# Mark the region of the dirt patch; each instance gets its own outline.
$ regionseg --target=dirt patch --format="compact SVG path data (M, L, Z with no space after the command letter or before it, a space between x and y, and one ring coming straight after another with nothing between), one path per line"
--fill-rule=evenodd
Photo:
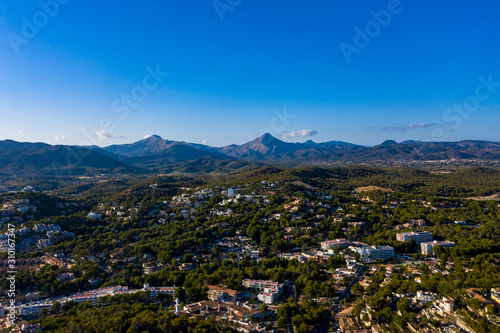
M355 190L358 192L378 191L388 192L392 192L394 191L388 188L384 188L376 186L364 186L362 187L357 187Z
M470 197L466 198L470 200L485 201L491 200L496 201L500 201L500 193L498 193L488 196L484 196Z
M290 184L299 185L297 186L302 186L308 189L318 189L318 188L305 183L301 181L293 181L291 182L290 183Z

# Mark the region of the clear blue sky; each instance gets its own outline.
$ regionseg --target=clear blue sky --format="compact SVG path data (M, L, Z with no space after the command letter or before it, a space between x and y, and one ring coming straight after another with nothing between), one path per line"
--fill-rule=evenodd
M60 0L59 9L49 7L50 17L36 1L4 1L0 3L0 139L68 144L92 144L105 145L137 141L149 134L158 134L165 138L220 146L232 143L243 143L267 131L280 138L287 132L286 141L319 141L340 140L372 146L386 140L447 140L480 139L500 141L500 42L499 4L495 2L401 0L398 6L392 1L321 1L310 2L291 0L222 0L218 2L193 0L129 1ZM371 11L378 11L392 9L390 22L376 23ZM148 74L148 68L170 73L157 84ZM472 112L453 112L453 104L469 102ZM372 36L355 44L356 26ZM119 99L134 92L137 100L126 106ZM340 46L348 44L357 49L347 59ZM478 80L479 75L494 82L487 87ZM144 90L144 78L150 90ZM37 31L28 29L33 24Z

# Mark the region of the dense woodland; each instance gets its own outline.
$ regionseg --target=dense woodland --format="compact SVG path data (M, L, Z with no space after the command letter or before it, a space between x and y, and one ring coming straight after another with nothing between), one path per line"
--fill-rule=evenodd
M391 330L396 332L409 323L422 327L441 324L417 317L417 311L401 300L395 305L387 303L388 293L409 293L421 290L455 298L461 311L477 332L498 332L497 328L466 307L478 306L466 298L465 288L479 288L485 292L500 285L500 202L469 200L469 196L490 195L500 190L500 170L473 168L438 174L416 169L381 169L364 167L283 169L266 167L232 176L205 178L179 176L157 177L132 184L122 181L110 181L78 189L82 194L76 196L59 193L22 193L1 195L2 202L17 198L28 198L40 207L30 219L24 212L24 226L29 227L39 223L52 223L75 234L75 238L58 238L45 250L19 253L19 258L40 257L46 254L60 253L75 259L76 263L70 270L76 277L73 281L60 282L56 277L65 271L54 265L46 265L37 273L24 271L17 274L18 292L38 291L49 296L60 296L91 289L88 279L101 279L101 286L122 285L140 289L145 282L155 286L178 286L176 296L185 304L206 299L209 284L221 284L236 290L242 290L241 281L246 278L290 282L294 288L293 296L283 300L276 312L276 325L282 329L291 321L298 332L307 332L328 308L329 302L317 306L315 299L322 297L332 298L339 287L349 284L348 279L339 286L333 283L329 271L345 266L345 259L339 254L323 262L278 259L280 253L295 250L305 252L318 247L322 240L341 238L365 242L371 245L391 245L399 253L406 254L415 260L423 272L420 283L412 282L402 270L392 277L390 284L380 287L382 276L365 289L357 285L347 301L365 300L357 303L357 315L361 318L361 306L369 303L378 322L391 324ZM229 326L197 318L177 317L167 310L172 308L172 297L153 300L135 294L131 299L113 299L94 306L87 303L69 303L36 319L49 332L226 332L233 330ZM439 266L443 271L450 263L454 269L448 274L434 272L422 262L418 263L422 256L413 242L403 243L396 240L397 226L412 219L424 219L428 225L424 230L432 232L434 239L455 241L455 248L435 248ZM258 260L211 245L218 239L237 235L246 236L260 249L263 260ZM187 218L180 213L183 208L166 204L175 196L194 194L195 188L214 188L214 195L202 201ZM241 194L267 193L269 202L238 200L221 206L224 196L220 190L228 185L242 188ZM99 203L114 204L124 211L137 208L126 220L112 213L101 220L87 218L88 211L97 211ZM159 272L145 276L142 265L144 256L149 256L163 267ZM71 213L61 214L55 203L72 201L83 203ZM298 199L301 219L282 207ZM360 186L377 186L384 189L359 193L353 190ZM276 188L265 190L261 180L280 182ZM366 221L366 227L348 228L348 221ZM160 209L170 216L166 224L158 224ZM214 209L233 210L230 216L212 214ZM181 263L192 263L196 268L185 271L177 269ZM293 240L284 240L285 228L293 228ZM371 197L370 209L362 209L364 196ZM0 288L8 290L8 282L4 275L0 280ZM458 225L452 221L467 221L467 226ZM282 217L268 219L278 212ZM339 220L339 216L351 216Z

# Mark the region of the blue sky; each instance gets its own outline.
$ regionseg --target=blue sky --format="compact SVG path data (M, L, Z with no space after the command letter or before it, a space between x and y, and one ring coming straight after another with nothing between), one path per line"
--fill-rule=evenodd
M219 146L248 141L266 132L289 141L322 141L339 140L374 146L387 139L437 141L471 139L500 141L498 126L500 122L500 25L497 16L500 5L491 0L477 4L470 1L332 1L322 0L311 3L296 0L136 1L94 1L58 0L43 0L39 2L4 1L0 3L0 138L22 141L42 141L54 144L96 144L101 146L136 141L149 134L158 134L165 138Z

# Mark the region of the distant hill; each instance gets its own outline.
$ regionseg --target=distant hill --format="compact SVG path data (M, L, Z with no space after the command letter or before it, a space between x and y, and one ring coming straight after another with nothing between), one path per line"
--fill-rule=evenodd
M44 144L26 145L22 146L9 143L4 146L4 142L0 142L0 174L5 176L12 175L42 174L53 175L84 175L92 173L147 173L148 171L137 168L89 149L80 147L62 146L63 145L52 146Z
M132 144L114 145L103 148L106 152L114 154L122 161L127 164L146 168L154 170L160 170L168 165L196 160L201 158L210 157L218 159L227 159L228 156L220 152L215 148L209 146L197 144L182 142L165 140L156 134Z
M276 166L291 165L337 165L360 164L394 165L411 163L432 162L447 163L465 161L469 165L481 165L484 161L500 163L500 143L487 141L429 142L407 141L400 143L390 140L372 147L367 147L339 141L316 143L312 141L301 143L292 143L281 141L270 134L266 134L242 145L230 145L222 147L212 147L205 145L167 140L155 135L130 144L114 145L102 148L98 147L76 147L60 145L53 146L43 143L28 143L9 140L0 141L0 177L16 174L66 174L75 175L128 173L132 174L180 172L187 173L231 172L255 169L267 163Z
M180 154L180 158L185 159L192 159L190 154L209 155L221 155L221 153L215 148L206 145L166 140L157 135L153 135L131 144L114 145L102 148L106 151L119 155L130 157L148 156L171 155Z
M233 157L250 161L281 162L299 164L329 164L392 163L417 161L464 160L477 159L495 161L500 161L500 143L483 141L437 142L427 142L409 141L401 143L392 140L388 140L379 145L371 147L366 147L339 141L316 143L309 141L302 143L287 143L275 138L268 133L258 138L242 145L232 145L220 148L221 152Z
M468 141L450 142L415 142L397 143L393 141L387 141L379 145L372 147L360 149L354 152L350 151L342 155L341 162L360 163L376 163L421 161L456 160L477 160L500 161L500 143L483 141Z
M320 162L323 160L328 160L337 155L339 151L343 151L353 149L357 149L363 147L358 145L337 141L333 141L322 143L316 143L310 140L304 143L290 143L282 141L274 137L271 134L267 133L262 136L242 145L231 145L220 148L220 151L227 155L240 159L255 161L270 161L293 162L302 162L306 160L309 162Z
M262 166L262 163L249 162L233 159L222 159L211 157L205 157L191 161L183 162L160 168L162 172L166 172L173 173L171 172L188 173L216 173L239 172L250 169L254 169Z
M0 141L0 153L4 153L8 152L19 151L33 150L45 148L50 146L49 144L43 143L18 142L17 141L9 140L4 140Z
M398 167L380 167L354 165L350 166L311 166L281 167L267 166L253 170L244 171L230 177L228 182L254 182L267 181L285 183L295 186L309 188L314 187L324 189L329 189L351 191L358 189L374 191L393 191L407 193L438 193L444 196L489 196L500 193L500 169L496 168L474 167L467 167L454 171L449 171L445 173L436 173L418 168Z

